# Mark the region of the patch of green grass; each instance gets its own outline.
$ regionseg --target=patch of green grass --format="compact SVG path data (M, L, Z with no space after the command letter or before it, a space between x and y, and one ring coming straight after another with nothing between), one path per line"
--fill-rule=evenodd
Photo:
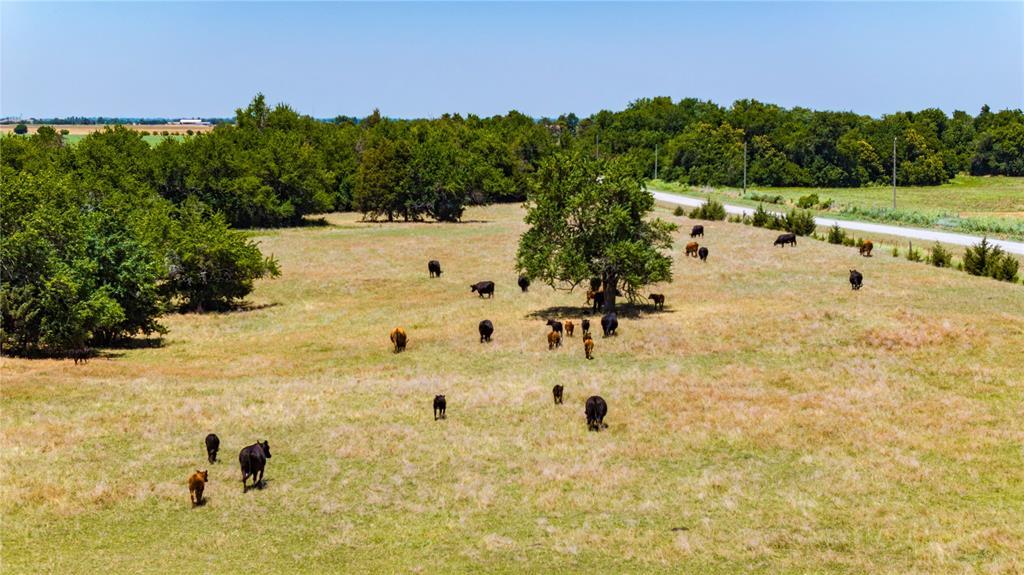
M165 139L169 138L181 140L188 136L180 134L173 134L168 136L156 135L144 135L142 139L152 146L155 146ZM70 134L63 136L65 143L71 145L75 145L85 137L87 137L83 134Z
M1024 347L1024 311L1017 286L887 256L862 258L851 248L805 240L796 248L772 248L776 232L722 222L704 222L708 263L682 256L691 220L683 221L674 252L676 282L650 288L667 296L665 312L623 309L619 337L597 339L594 361L585 361L579 334L557 351L547 351L545 317L580 320L585 294L557 292L536 282L525 295L515 284L514 253L524 227L521 207L507 205L468 209L466 224L363 224L352 214L328 214L328 226L256 232L264 250L280 258L283 277L258 283L249 312L169 316L164 347L117 350L76 367L71 361L0 359L2 561L5 573L181 573L246 571L258 559L261 573L392 572L830 573L1020 571L1024 566L1024 474L1019 351ZM260 438L271 444L266 489L242 493L236 453ZM595 393L609 402L606 432L586 432L582 402ZM191 509L185 480L195 468L210 469L207 506ZM212 430L222 437L221 464L206 464L202 438ZM398 324L410 333L407 352L392 354L387 333ZM493 301L471 295L468 284L489 278L498 284ZM430 402L437 392L448 395L448 420L434 422ZM493 343L479 344L476 324L485 317L496 324ZM846 270L855 267L865 274L864 290L850 291ZM442 260L443 278L428 279L427 260ZM565 384L566 404L554 406L550 387Z

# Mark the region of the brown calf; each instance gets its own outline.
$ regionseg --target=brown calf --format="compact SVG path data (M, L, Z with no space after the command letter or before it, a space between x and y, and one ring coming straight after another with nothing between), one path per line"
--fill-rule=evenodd
M593 358L592 354L594 346L594 342L592 338L588 336L584 339L584 343L585 355L588 360L592 360Z
M688 256L697 257L698 255L699 244L696 242L691 242L686 245L685 250L685 255Z
M564 327L567 337L573 337L574 333L574 323L570 320L566 320L564 323Z
M390 334L390 339L394 346L394 352L397 353L404 351L407 343L407 336L405 330L401 327L395 327Z
M549 348L549 350L553 350L556 347L561 347L561 334L555 331L550 331L547 337Z
M208 480L208 471L204 470L205 471L196 470L196 472L189 477L188 482L190 497L193 506L202 505L204 502L203 495L205 484Z
M871 253L873 248L873 244L870 240L866 240L859 248L859 255L866 257L871 257Z

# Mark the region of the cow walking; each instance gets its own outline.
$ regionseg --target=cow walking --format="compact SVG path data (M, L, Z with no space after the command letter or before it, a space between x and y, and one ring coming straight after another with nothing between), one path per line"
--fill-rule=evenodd
M242 475L243 489L243 493L248 492L247 479L252 477L253 481L253 486L258 488L262 486L265 467L267 459L271 458L271 455L268 441L259 442L242 449L239 454L239 459Z
M616 335L616 331L618 326L617 314L614 312L610 312L602 317L601 322L604 337Z
M445 395L436 395L433 401L433 405L434 419L436 422L439 419L446 419L446 400Z
M697 242L691 242L686 245L685 250L685 255L687 256L698 257L698 253L699 245Z
M552 390L554 401L556 405L563 403L563 399L564 387L560 384L556 384Z
M665 297L663 294L650 294L647 298L653 301L653 304L656 309L664 309Z
M871 257L871 253L873 249L873 243L869 240L863 242L859 248L859 255L866 257Z
M704 233L704 225L694 225L691 230L690 236L691 238L698 237L703 237Z
M863 281L863 275L859 271L851 269L849 276L849 281L853 290L858 290L862 287Z
M584 340L584 347L585 355L586 359L591 360L593 359L593 355L594 343L593 339L588 335Z
M524 275L520 275L517 281L518 285L523 293L527 292L531 282L528 277Z
M493 325L491 321L485 319L479 323L478 327L480 336L480 342L482 343L491 341L491 336L493 333L494 329Z
M702 262L706 262L709 252L708 248L707 248L703 246L699 248L698 252L699 258Z
M586 400L585 407L585 413L587 422L588 430L597 431L607 427L603 420L607 413L607 405L604 399L599 396L591 396Z
M471 285L471 292L476 292L482 299L486 293L489 298L493 298L495 287L494 281L482 281Z
M220 441L217 435L212 432L205 437L205 446L207 451L209 463L217 463L217 455L220 445Z
M430 260L428 263L428 271L431 278L441 277L442 273L440 262L437 260Z
M773 245L778 246L784 247L788 244L791 244L794 248L796 245L796 234L792 233L786 233L778 236Z
M193 506L199 506L204 504L203 492L205 488L205 484L208 480L208 471L204 471L197 470L189 478L187 482L189 489L191 502Z
M399 353L405 350L407 343L407 336L405 330L401 327L395 327L390 334L390 339L394 347L394 353Z

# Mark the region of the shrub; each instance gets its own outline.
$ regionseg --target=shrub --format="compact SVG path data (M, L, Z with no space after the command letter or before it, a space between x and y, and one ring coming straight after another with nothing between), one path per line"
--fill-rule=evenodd
M844 244L847 237L843 229L838 226L838 224L834 224L829 230L827 239L830 244Z
M952 253L942 247L939 242L935 242L934 246L930 249L930 254L927 261L934 266L942 268L950 267L952 260Z
M169 136L169 132L167 130L163 130L160 135L165 136Z
M857 246L857 242L851 237L848 236L843 238L842 244L847 247L853 247Z
M675 208L673 212L674 215L677 216L681 217L686 215L684 208L680 205Z
M752 192L747 195L749 199L760 202L765 202L775 204L783 204L785 200L784 200L783 196L779 195L759 194L761 193Z
M759 204L751 220L752 225L755 227L769 227L769 223L774 219L773 215L768 213L764 208L762 204Z
M815 231L816 227L813 213L809 211L793 209L789 213L785 218L784 225L785 229L800 236L805 236L809 235Z
M923 256L919 250L914 249L912 242L908 242L908 250L906 254L906 259L910 261L919 262L923 260Z
M815 207L819 202L819 198L817 194L812 193L812 194L805 196L800 197L797 202L797 207L804 209L810 209Z
M898 246L894 245L892 251L892 255L894 258L899 257L899 250Z
M989 244L986 237L981 242L967 249L964 254L963 265L965 271L971 275L991 277L1003 281L1016 282L1019 264L1012 256L1003 252L1000 247Z
M20 135L24 135L28 133L28 129L27 125L23 123L20 123L15 126L14 130L14 134Z
M190 129L189 129L186 131L187 135L191 136L194 135L194 130Z
M706 203L695 209L691 212L689 217L694 219L711 220L724 220L726 216L725 208L722 204L710 198Z
M169 262L168 278L163 287L166 295L180 301L181 308L186 311L220 310L229 308L252 291L254 280L264 277L276 277L281 274L277 262L273 257L264 257L254 242L247 239L244 233L229 228L223 214L212 212L200 202L190 198L177 209L177 220L170 233L171 239L167 255Z
M60 133L62 136L66 136L70 134L70 131L67 129L62 129L61 128Z

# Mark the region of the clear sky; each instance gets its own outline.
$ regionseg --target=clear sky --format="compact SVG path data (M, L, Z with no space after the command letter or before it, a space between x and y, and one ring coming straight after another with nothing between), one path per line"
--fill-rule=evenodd
M710 99L724 105L745 97L778 104L873 114L933 107L976 113L983 103L995 109L1024 107L1024 2L986 3L737 3L275 3L37 3L2 2L0 9L0 116L229 116L257 92L319 117L364 116L377 106L390 117L430 117L450 112L490 115L514 109L536 117L572 111L583 117L601 109L621 109L634 99L661 95Z

